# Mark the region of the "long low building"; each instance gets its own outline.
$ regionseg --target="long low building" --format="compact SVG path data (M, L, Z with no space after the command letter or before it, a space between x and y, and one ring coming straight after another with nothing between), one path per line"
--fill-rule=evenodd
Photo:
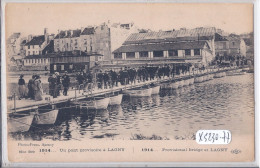
M174 63L174 61L180 62L178 61L186 62L186 60L191 60L196 63L206 66L211 63L215 56L215 48L214 44L216 29L211 27L211 28L201 28L189 29L184 28L179 30L165 31L154 32L138 33L134 33L129 36L123 44L122 46L113 51L113 55L112 60L115 61L119 60L124 61L132 60L134 62L145 60L149 60L150 62L165 61Z
M113 54L113 59L116 60L151 60L157 61L160 60L170 60L174 61L186 59L189 60L193 60L195 59L205 65L209 63L213 58L213 54L209 46L207 41L188 41L190 42L159 43L155 44L151 43L145 44L147 43L136 45L126 45L122 46L114 51Z

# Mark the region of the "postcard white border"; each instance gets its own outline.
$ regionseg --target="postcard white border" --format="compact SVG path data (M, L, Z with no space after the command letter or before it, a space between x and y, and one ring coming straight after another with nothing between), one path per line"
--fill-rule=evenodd
M259 31L260 27L259 23L260 15L260 9L259 0L193 0L129 0L123 0L125 1L117 0L1 0L1 44L2 48L1 55L1 81L2 101L1 105L2 117L2 138L1 136L2 144L2 166L5 167L259 167L259 114L260 110L259 106L260 102L260 92L259 88L260 80L260 57L259 53L260 45L260 36ZM6 65L2 62L6 62L5 56L5 4L8 3L18 3L16 2L23 3L88 3L254 3L254 21L255 57L255 74L254 72L255 80L255 158L256 158L255 162L191 162L187 163L179 162L126 162L122 163L116 162L109 162L97 163L93 162L89 163L26 163L10 163L7 158L8 154L7 147L7 137L6 135L7 131L6 127L7 125L6 118L7 116L5 112L6 110L6 80L5 76L6 72Z

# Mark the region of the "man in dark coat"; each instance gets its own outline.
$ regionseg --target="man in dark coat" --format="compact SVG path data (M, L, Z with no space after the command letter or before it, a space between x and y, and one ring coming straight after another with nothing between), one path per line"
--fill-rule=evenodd
M57 79L55 74L52 75L52 76L48 78L49 86L49 92L52 97L53 95L53 98L56 98L57 96L57 88L58 90L57 83Z
M83 89L84 85L85 78L84 77L83 72L82 72L78 74L76 78L76 79L78 82L78 87L79 91L81 89Z
M34 99L34 94L35 96L34 91L34 82L36 75L32 75L32 77L28 82L28 98Z
M63 93L64 96L67 96L67 92L69 88L70 82L70 78L67 73L67 72L66 70L64 76L63 74L63 79L62 83L64 88Z

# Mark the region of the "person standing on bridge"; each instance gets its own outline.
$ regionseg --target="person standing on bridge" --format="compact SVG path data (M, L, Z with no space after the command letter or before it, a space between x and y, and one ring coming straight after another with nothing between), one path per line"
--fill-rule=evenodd
M38 75L35 77L34 86L35 100L37 101L41 101L43 99L42 94L43 96L42 84L40 78L42 78Z
M18 83L19 87L18 85L19 94L20 98L19 99L25 98L26 97L26 93L25 80L23 79L24 75L20 75L20 80L19 78Z
M56 79L56 75L54 74L48 78L49 86L49 93L52 97L53 95L53 98L56 98L57 97L55 88L56 86L56 81L57 83Z
M32 75L32 77L28 82L28 98L33 99L34 99L34 94L35 96L34 89L34 84L35 76L37 75Z
M70 84L70 78L67 73L67 72L66 70L64 76L63 74L63 79L62 83L64 88L63 95L66 96L67 96L67 92L69 88Z

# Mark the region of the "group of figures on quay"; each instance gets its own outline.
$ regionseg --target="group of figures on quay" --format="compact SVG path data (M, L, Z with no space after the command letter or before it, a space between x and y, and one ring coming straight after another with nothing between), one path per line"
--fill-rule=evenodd
M73 86L78 90L84 90L91 89L95 87L99 89L105 89L112 88L116 86L122 85L133 84L138 80L143 82L149 80L159 79L165 76L170 76L179 75L180 73L184 73L190 70L191 64L180 64L182 65L174 66L167 65L161 66L144 66L137 68L124 67L119 71L112 70L100 71L96 73L88 72L86 73L82 71L76 74L69 74L66 70L62 76L59 72L55 72L54 74L50 74L48 80L49 86L49 90L48 94L54 98L61 96L61 91L64 96L67 96L69 88L72 87L71 78L75 78L76 82ZM27 88L24 78L23 80L24 75L21 75L18 83L19 87L19 99L27 98L39 101L43 99L43 89L40 75L33 75L31 79L28 81Z

